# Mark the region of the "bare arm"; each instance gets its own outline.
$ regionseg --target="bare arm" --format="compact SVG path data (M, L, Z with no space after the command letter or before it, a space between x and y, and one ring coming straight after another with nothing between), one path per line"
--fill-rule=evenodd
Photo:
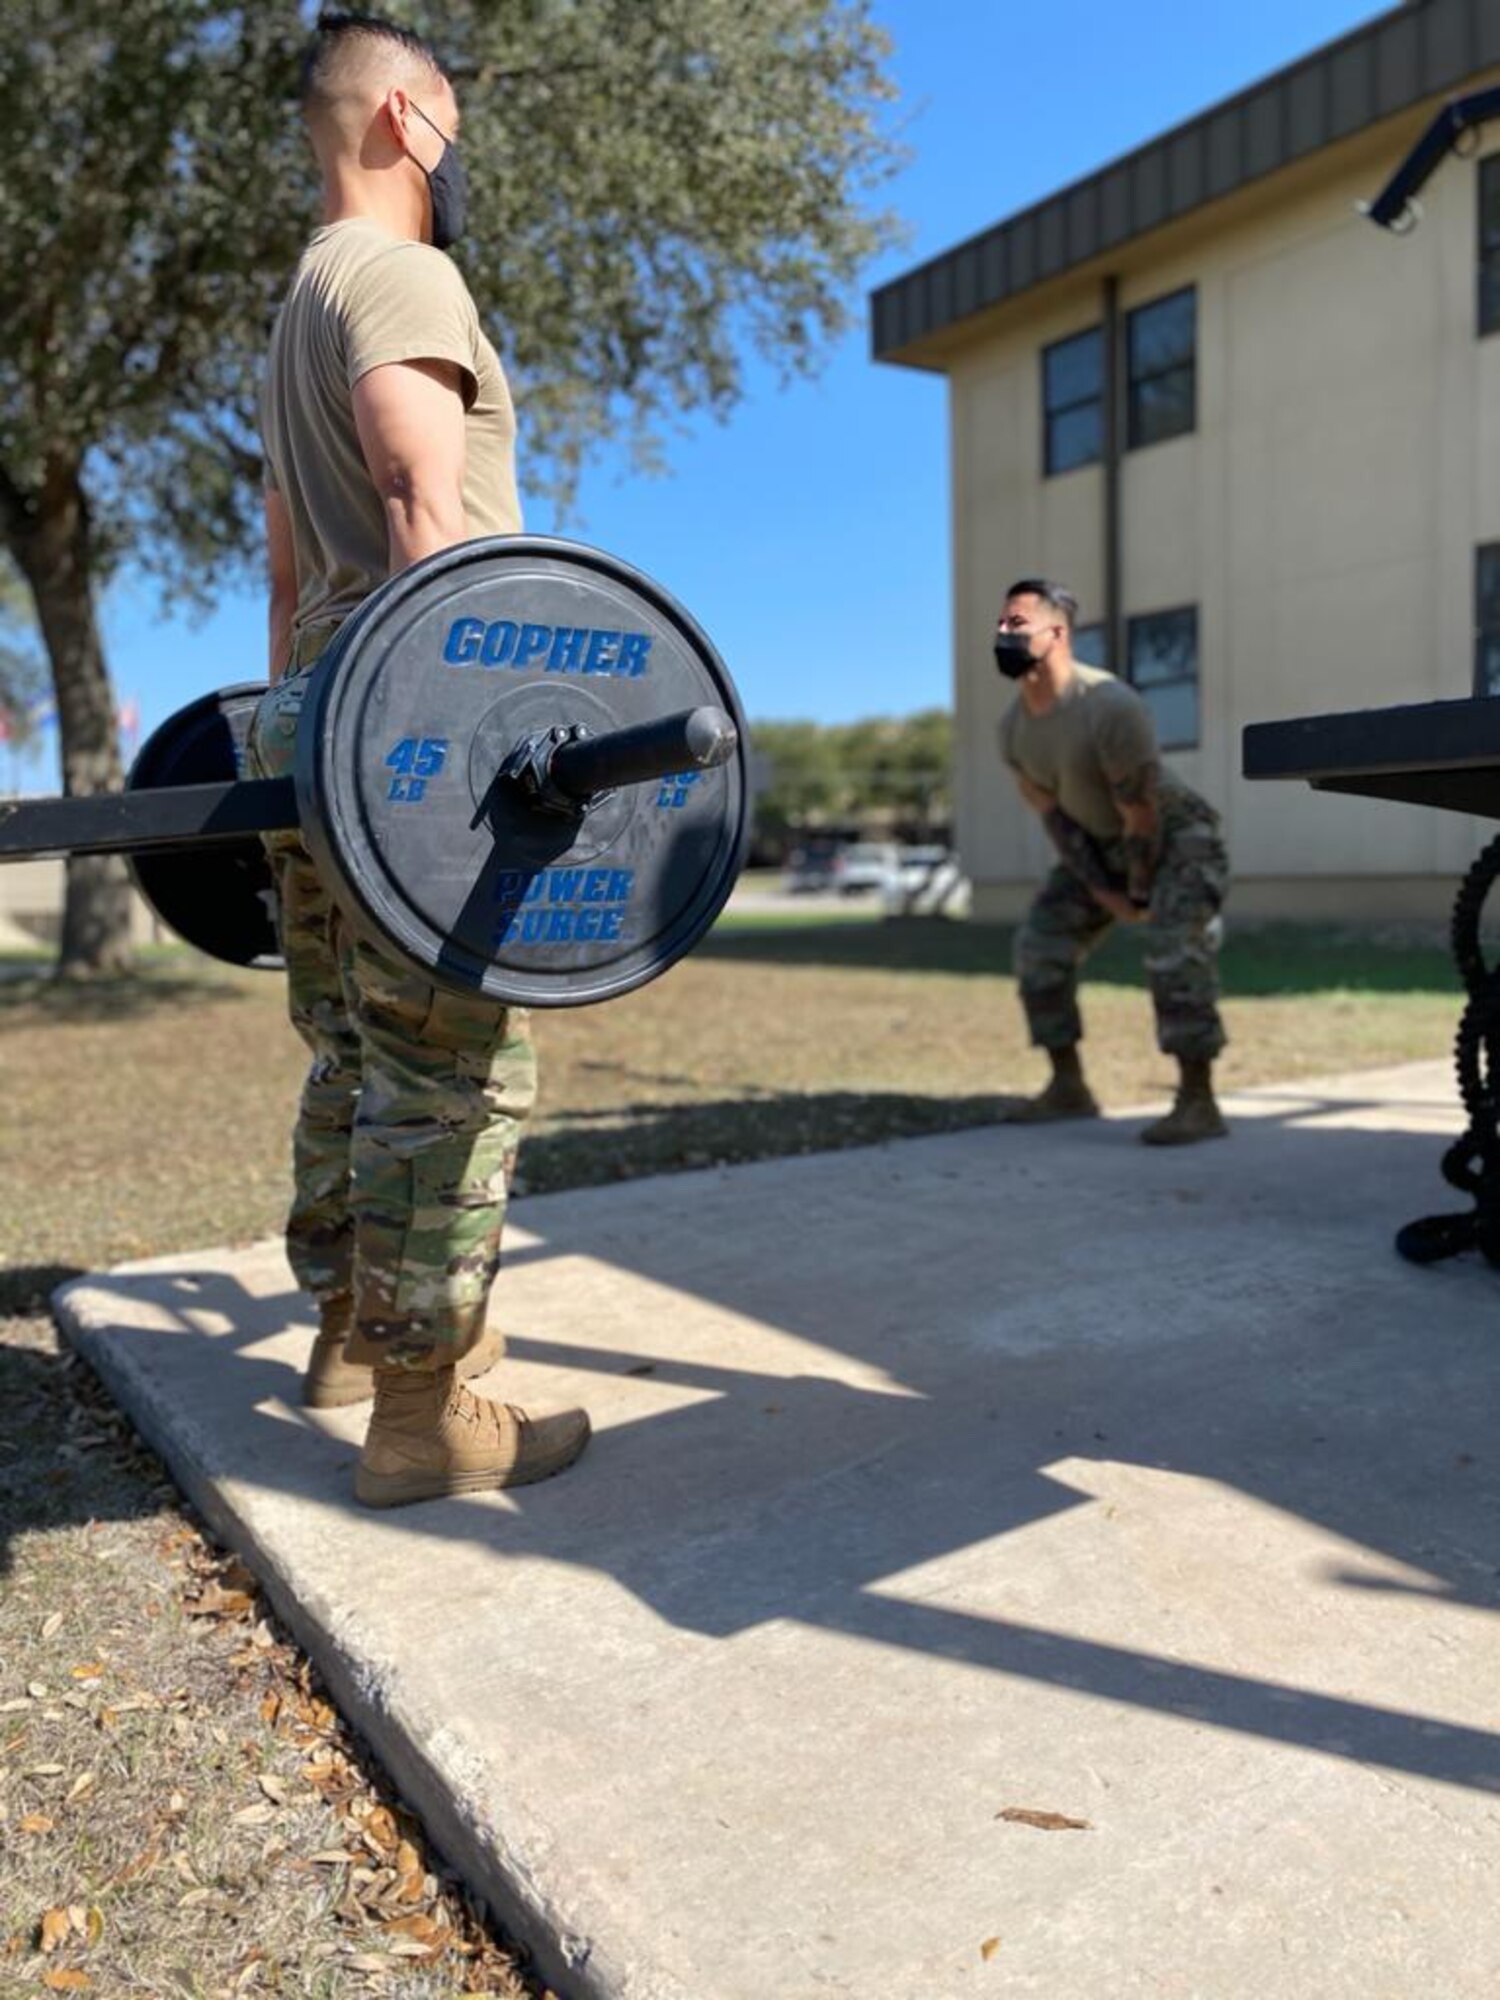
M265 524L270 588L269 597L269 678L274 683L283 674L290 658L292 626L298 594L292 533L286 502L278 491L268 488L264 495Z
M1148 904L1161 854L1161 832L1158 800L1159 766L1152 760L1112 783L1111 791L1124 823L1123 842L1127 859L1127 893L1133 904Z
M353 387L353 408L362 451L384 508L388 532L390 574L395 574L419 559L468 538L463 501L464 452L464 412L458 367L442 361L389 363L369 370Z
M1117 918L1132 919L1138 915L1109 872L1092 836L1060 808L1055 796L1013 767L1013 772L1023 799L1039 816L1063 867L1089 891L1095 901Z

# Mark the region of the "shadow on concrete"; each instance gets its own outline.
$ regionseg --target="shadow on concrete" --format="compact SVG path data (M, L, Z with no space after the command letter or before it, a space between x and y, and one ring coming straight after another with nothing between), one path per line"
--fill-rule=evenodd
M1231 904L1221 968L1225 992L1234 997L1311 994L1345 990L1402 993L1431 992L1462 997L1461 982L1445 946L1439 942L1383 944L1354 931L1344 935L1324 927L1281 925L1250 928L1236 925ZM695 949L698 956L724 961L982 976L1010 974L1013 928L930 918L891 918L860 924L718 927ZM1107 985L1144 987L1145 930L1115 930L1087 961L1084 979Z
M614 1209L590 1193L552 1205L539 1255L598 1259L860 1363L879 1387L609 1350L579 1327L510 1326L515 1358L603 1376L643 1375L700 1392L698 1401L607 1429L568 1478L514 1495L506 1510L455 1499L376 1518L381 1532L592 1568L618 1581L677 1628L723 1637L775 1619L806 1625L1452 1784L1500 1792L1500 1733L1050 1630L1031 1621L923 1602L906 1573L963 1553L980 1599L1005 1599L1009 1535L1093 1500L1085 1472L1091 1460L1214 1481L1357 1545L1371 1572L1331 1557L1323 1580L1351 1591L1396 1590L1489 1614L1500 1608L1500 1461L1492 1419L1500 1389L1500 1298L1493 1271L1471 1260L1419 1272L1394 1257L1389 1193L1435 1176L1442 1136L1311 1127L1294 1119L1246 1122L1235 1146L1130 1162L1118 1197L1157 1219L1133 1263L1118 1231L1107 1240L1082 1218L1061 1269L1005 1232L1007 1173L1046 1174L1050 1137L970 1135L963 1164L938 1171L897 1149L853 1193L887 1223L884 1244L830 1285L811 1281L838 1249L812 1207L782 1256L708 1257L705 1248L756 1200L755 1176L702 1177L674 1197L679 1233L623 1234ZM131 1333L132 1347L172 1342L176 1391L191 1400L193 1370L242 1369L236 1463L197 1470L272 1480L318 1504L346 1508L354 1446L323 1436L310 1452L290 1367L247 1350L306 1314L296 1296L252 1299L227 1277L95 1281L103 1290L172 1287L187 1328L204 1316L225 1329L181 1356L181 1333ZM1129 1150L1131 1129L1116 1123L1091 1130L1088 1143ZM1246 1568L1245 1581L1277 1615L1274 1583ZM1350 1276L1350 1228L1369 1255ZM1116 1325L1125 1295L1143 1334Z
M798 1154L836 1151L859 1145L963 1129L997 1121L1008 1098L990 1094L947 1096L887 1092L766 1090L760 1095L690 1102L668 1100L635 1102L625 1109L552 1113L545 1128L527 1134L522 1167L525 1187L532 1192L604 1185L653 1173L663 1174Z

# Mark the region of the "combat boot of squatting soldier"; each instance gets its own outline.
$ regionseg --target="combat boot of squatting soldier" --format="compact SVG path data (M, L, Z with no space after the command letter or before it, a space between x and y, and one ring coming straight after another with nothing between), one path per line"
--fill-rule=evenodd
M1161 764L1151 714L1140 694L1110 674L1075 661L1071 648L1077 601L1070 591L1041 579L1023 579L1008 592L993 647L998 668L1018 689L1001 727L1001 750L1025 801L1040 817L1058 856L1015 938L1014 964L1033 1043L1047 1051L1054 1073L1042 1093L1013 1107L1010 1121L1031 1124L1097 1116L1099 1108L1082 1073L1077 982L1083 960L1117 922L1150 924L1145 960L1161 1050L1177 1059L1180 1077L1173 1109L1139 1135L1152 1146L1187 1144L1228 1134L1213 1092L1212 1067L1226 1040L1218 1009L1217 954L1229 869L1216 812Z

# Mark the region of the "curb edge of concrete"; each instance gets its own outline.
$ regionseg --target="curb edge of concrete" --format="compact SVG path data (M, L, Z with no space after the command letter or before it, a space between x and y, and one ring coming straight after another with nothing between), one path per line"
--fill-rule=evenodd
M215 1535L251 1568L288 1631L321 1672L343 1718L369 1746L403 1802L414 1811L441 1856L481 1898L502 1928L528 1950L534 1970L566 2000L693 2000L662 1969L618 1964L597 1949L586 1921L566 1922L546 1864L527 1861L527 1850L547 1847L546 1833L532 1827L520 1840L507 1840L452 1759L444 1755L445 1733L439 1721L407 1712L375 1658L360 1668L348 1658L348 1642L359 1626L318 1594L300 1594L295 1579L275 1562L187 1437L161 1418L149 1376L109 1337L109 1313L94 1304L100 1273L69 1280L51 1294L51 1309L65 1343L88 1362ZM132 1274L143 1274L152 1267L148 1261L131 1265Z

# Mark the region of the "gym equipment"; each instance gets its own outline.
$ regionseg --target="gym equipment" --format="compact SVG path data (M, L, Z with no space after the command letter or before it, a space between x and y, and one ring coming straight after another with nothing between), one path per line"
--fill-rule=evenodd
M1401 800L1500 820L1500 700L1481 697L1252 725L1243 732L1243 767L1246 778L1302 777L1314 788ZM1395 1248L1410 1261L1427 1264L1476 1246L1492 1265L1500 1266L1500 966L1486 962L1481 936L1484 905L1500 873L1500 839L1494 840L1473 863L1458 891L1451 918L1451 946L1469 997L1456 1036L1458 1083L1468 1118L1467 1130L1442 1158L1444 1178L1474 1201L1473 1212L1421 1218L1398 1231ZM1422 216L1416 195L1446 157L1477 126L1500 115L1500 88L1492 87L1452 100L1434 118L1373 202L1360 206L1370 219L1397 234L1410 233Z
M200 851L169 848L129 856L136 885L155 914L180 937L214 958L242 966L280 967L274 885L266 850L257 838L219 842ZM126 779L127 788L136 791L233 781L241 773L250 721L266 684L247 682L206 695L168 718L143 744Z
M237 775L258 691L231 688L172 717L143 749L125 793L0 804L0 861L47 853L126 852L151 903L182 934L238 964L265 958L264 885L250 863L247 836L298 830L355 926L444 985L506 1004L567 1007L618 996L661 974L697 943L725 905L748 848L748 734L730 675L699 625L652 580L600 551L552 537L486 537L447 549L386 581L347 620L308 677L291 778L247 779ZM247 862L238 911L218 930L207 919L223 878L219 853ZM163 897L157 863L176 862Z
M1303 778L1315 789L1420 803L1500 821L1500 700L1487 698L1429 703L1252 725L1243 732L1243 768L1246 778ZM1454 955L1469 996L1457 1033L1456 1060L1460 1092L1468 1117L1467 1131L1443 1154L1443 1177L1473 1200L1473 1212L1420 1218L1397 1232L1396 1247L1410 1262L1431 1263L1476 1246L1490 1263L1500 1268L1500 965L1487 962L1482 935L1484 905L1500 874L1499 837L1475 859L1457 893L1450 926Z

